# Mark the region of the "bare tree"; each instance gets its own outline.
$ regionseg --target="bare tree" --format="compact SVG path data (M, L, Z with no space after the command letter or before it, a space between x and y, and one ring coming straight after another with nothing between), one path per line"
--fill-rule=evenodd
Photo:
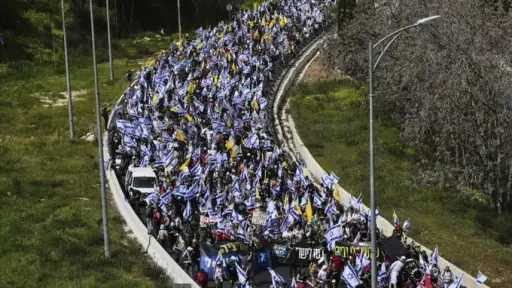
M442 21L426 26L420 26L421 33L400 34L401 40L396 42L379 67L377 87L380 93L376 100L380 115L390 115L400 126L403 140L417 148L419 160L427 164L428 172L423 175L434 175L439 185L449 185L462 191L470 189L479 191L482 201L486 201L500 213L505 209L512 209L511 193L512 183L512 118L512 74L511 70L512 16L507 1L463 0L446 1L433 0L383 2L376 7L366 1L356 8L354 20L343 29L337 41L332 42L326 50L330 55L329 60L337 59L326 64L333 69L340 68L357 79L365 80L367 76L367 47L369 39L375 39L399 27L413 23L419 18L437 14L443 15Z

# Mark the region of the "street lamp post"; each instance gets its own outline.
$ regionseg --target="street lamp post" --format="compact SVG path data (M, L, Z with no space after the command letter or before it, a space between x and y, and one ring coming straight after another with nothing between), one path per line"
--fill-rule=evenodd
M102 138L102 134L100 112L100 99L98 81L98 77L96 60L95 45L94 19L93 12L93 7L92 0L89 0L90 12L91 29L92 47L93 69L95 89L96 107L96 126L97 140L99 159L100 183L102 214L102 229L104 241L104 254L106 258L110 258L111 253L110 252L109 237L108 228L107 207L105 185L106 185L105 180L104 159Z
M182 32L181 25L181 13L180 0L177 0L178 19L178 29L179 39L181 42L181 30Z
M66 83L67 87L68 107L68 115L69 129L70 139L74 141L74 126L73 105L72 94L70 77L69 72L68 50L67 45L67 35L66 30L64 4L64 0L61 0L62 24L63 33L64 51L65 61Z
M109 63L109 75L110 81L113 81L113 66L112 57L111 38L110 19L110 13L109 4L109 0L106 0L106 10L107 30L108 45Z
M442 16L437 15L424 18L411 25L403 27L385 36L374 44L370 39L369 46L369 80L368 78L369 86L369 182L370 198L371 220L370 226L371 242L371 288L377 288L376 238L376 203L374 187L374 167L373 120L373 74L377 67L382 57L392 44L399 36L402 32L426 23L438 18ZM373 50L375 49L381 44L388 40L390 39L384 47L375 61L373 59Z

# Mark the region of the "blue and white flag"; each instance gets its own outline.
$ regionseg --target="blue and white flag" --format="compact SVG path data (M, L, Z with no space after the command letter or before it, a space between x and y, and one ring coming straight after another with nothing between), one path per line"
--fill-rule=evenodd
M438 266L436 265L438 265L439 255L439 250L437 244L431 256L431 264Z
M449 288L460 288L462 284L463 277L464 276L460 275L455 282L454 282L447 287Z
M295 276L293 276L291 281L290 288L296 288L297 286L295 278Z
M171 202L172 198L172 190L170 189L168 189L168 191L161 195L160 198L160 205L167 205Z
M419 257L419 266L422 271L427 271L427 264L422 254L420 252Z
M286 217L283 221L280 228L281 233L286 233L284 232L288 231L289 227L293 224L294 220L293 216L292 216L289 214L288 213Z
M333 173L335 172L332 172L328 175L324 175L322 178L322 182L324 186L325 187L331 190L334 190L334 186L338 183L339 179L340 178Z
M239 283L243 286L241 287L247 287L244 285L247 285L247 280L248 282L246 271L245 271L239 266L238 262L235 261L234 263L235 263L236 270Z
M192 212L191 201L189 200L188 199L187 203L184 213L184 220L187 222L191 221L190 220L190 216L191 218Z
M263 228L264 234L265 235L270 238L272 239L276 239L279 237L280 231L279 218L267 218L267 220Z
M187 190L186 194L184 196L185 200L190 200L194 198L198 195L200 191L198 182L194 182Z
M271 276L272 283L272 287L275 288L285 287L286 286L286 282L284 278L272 269L272 268L269 267L267 268Z
M481 272L479 270L476 277L476 282L479 284L483 284L487 281L488 277Z
M332 199L329 204L325 207L324 212L327 216L335 215L339 213L338 212L335 201L336 200Z
M246 140L242 143L248 148L255 149L259 148L259 139L257 134L255 133L250 133Z
M225 200L225 193L221 192L223 193L217 193L215 199L216 197L216 202L217 206L219 206L223 204L224 204Z
M296 171L294 177L294 181L299 182L302 184L304 184L306 182L302 166L300 165L298 165L296 169Z
M318 192L315 192L313 196L313 205L317 208L321 208L323 207L323 203L324 199Z
M288 212L291 217L293 217L294 220L298 222L302 221L301 216L294 206L290 206Z
M148 205L153 204L157 204L157 203L159 200L159 194L156 192L154 192L150 194L145 198L145 201Z
M359 276L360 275L361 275L363 271L366 266L370 265L371 262L370 261L366 256L364 253L360 252L356 257L356 265L355 269Z
M382 263L381 266L378 276L378 281L379 287L383 288L388 286L388 279L387 274L386 267L385 263Z
M355 270L351 265L349 262L345 267L341 277L343 279L346 284L348 288L353 288L361 284L362 284Z
M255 196L251 194L247 200L246 205L247 205L247 209L252 209L256 208L256 205Z
M242 242L246 244L250 244L251 241L250 240L248 236L248 234L246 230L244 230L243 225L239 225L236 233L236 237L242 241Z
M325 235L325 237L328 243L327 247L329 251L333 251L336 241L340 241L343 240L343 233L341 224L337 224L330 227L329 227Z

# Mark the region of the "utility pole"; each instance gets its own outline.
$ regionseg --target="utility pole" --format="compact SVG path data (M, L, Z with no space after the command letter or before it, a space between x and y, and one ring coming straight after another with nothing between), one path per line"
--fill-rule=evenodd
M369 147L369 182L370 198L371 220L370 226L371 246L371 287L376 288L377 282L377 268L376 241L376 217L375 213L376 205L374 189L374 160L373 137L373 70L374 72L373 63L373 44L370 39L369 46Z
M107 28L108 45L109 61L109 76L110 81L113 81L113 70L112 55L111 40L110 21L109 2L109 0L106 0L106 8Z
M65 68L66 78L67 91L68 103L68 114L69 128L70 140L74 140L74 125L73 106L71 86L69 71L68 55L67 42L67 37L66 30L65 19L64 0L61 0L62 19L62 23L64 43Z
M177 0L178 17L178 26L179 38L180 42L182 38L181 37L181 31L182 33L181 24L181 15L180 0Z
M94 20L92 0L89 0L90 10L91 32L92 46L93 68L95 90L96 106L96 126L99 160L100 179L101 191L102 220L102 227L104 242L104 253L106 258L110 258L111 253L110 252L109 241L108 228L107 207L105 187L105 177L104 162L102 134L101 128L100 107L100 101L98 81L98 77L96 61L95 44Z

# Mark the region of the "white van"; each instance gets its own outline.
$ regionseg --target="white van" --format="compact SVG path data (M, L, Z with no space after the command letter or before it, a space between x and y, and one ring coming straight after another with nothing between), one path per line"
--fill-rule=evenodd
M152 168L148 167L137 167L129 166L125 179L125 188L130 198L141 196L145 196L158 191L158 184L157 177L155 173Z

